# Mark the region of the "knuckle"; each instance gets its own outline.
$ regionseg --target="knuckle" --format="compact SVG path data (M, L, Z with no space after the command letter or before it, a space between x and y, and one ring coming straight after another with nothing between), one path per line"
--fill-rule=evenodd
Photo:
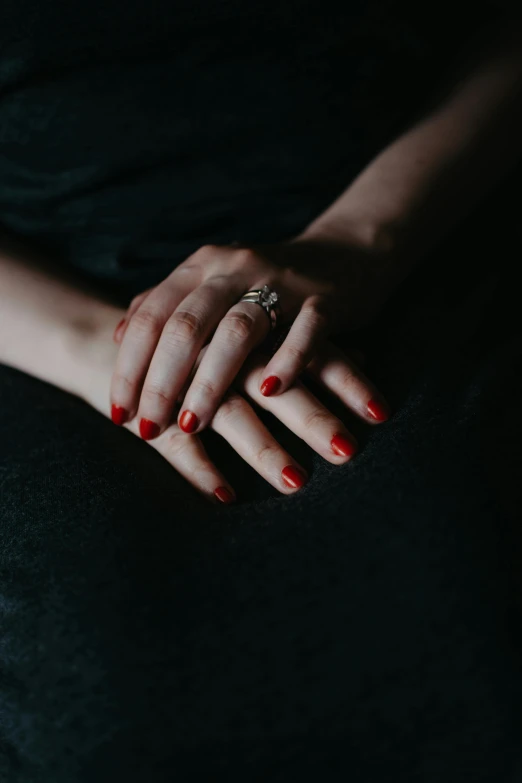
M167 436L167 450L171 456L176 456L183 452L188 444L187 439L188 436L176 429L172 429Z
M300 367L304 367L308 363L308 359L307 352L301 347L291 343L287 346L285 346L285 352L287 357L291 363Z
M275 463L275 456L279 449L271 443L263 443L256 448L255 455L255 461L261 464L267 463L271 466Z
M202 377L203 378L194 379L192 386L197 395L200 393L206 397L215 397L217 392L215 384L211 379Z
M230 275L229 272L216 270L206 279L205 284L205 288L210 292L214 294L222 295L223 285L228 283L230 279Z
M155 334L160 332L163 325L158 313L148 308L143 307L138 309L131 319L131 326L140 333L147 334Z
M317 312L326 315L330 312L333 304L332 298L330 294L323 293L319 293L314 295L309 296L305 304L308 305Z
M145 386L142 392L142 400L146 402L154 402L157 406L158 400L162 406L170 406L172 403L172 397L162 388L153 384Z
M352 387L354 383L359 382L359 378L357 374L353 368L348 365L343 368L340 380L341 386L342 388L347 387Z
M337 421L327 410L315 409L310 412L304 417L304 421L303 423L307 430L313 430L322 428L326 426L331 427L333 422Z
M113 378L113 388L118 390L120 394L132 395L135 390L135 381L122 374L118 372L115 372Z
M232 424L247 411L249 407L247 402L240 395L234 394L229 394L219 407L214 416L214 421L223 425Z
M167 323L165 329L165 338L172 344L176 346L187 341L194 341L199 339L204 333L204 323L200 316L190 311L183 311L175 313Z
M194 255L198 260L202 260L207 259L212 256L216 254L219 249L217 245L211 243L207 243L199 248Z
M246 247L241 247L234 252L235 263L240 267L244 267L251 268L258 262L259 258L258 254L252 248Z
M236 311L228 313L223 320L223 327L227 332L228 336L236 341L243 341L248 340L256 329L256 321L254 316L243 311Z

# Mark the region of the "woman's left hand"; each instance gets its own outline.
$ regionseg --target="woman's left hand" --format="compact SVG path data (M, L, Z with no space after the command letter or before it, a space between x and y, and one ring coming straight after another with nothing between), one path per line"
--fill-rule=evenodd
M291 325L286 337L267 365L259 388L264 395L281 393L290 387L305 367L321 364L321 357L328 354L327 336L343 329L352 329L369 321L386 297L382 271L386 269L387 258L328 240L298 238L287 243L249 247L231 245L202 247L174 270L163 282L134 298L124 319L115 330L115 341L121 343L111 386L111 401L120 424L138 415L141 436L146 439L158 437L168 425L178 398L183 399L178 420L180 428L189 433L199 432L209 424L226 392L252 350L265 340L271 329L270 321L262 307L238 300L247 292L267 285L279 295L278 325ZM386 405L373 386L354 372L350 391L341 395L353 410L372 423L386 418ZM351 365L347 357L339 364L339 372L345 380L350 377ZM210 341L204 357L190 382L191 371L202 348Z

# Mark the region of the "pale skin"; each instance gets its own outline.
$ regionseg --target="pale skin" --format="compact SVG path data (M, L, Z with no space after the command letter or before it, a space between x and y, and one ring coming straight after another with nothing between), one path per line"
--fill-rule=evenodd
M522 50L520 28L512 26L431 114L385 149L328 209L299 236L281 244L251 247L207 246L197 251L161 283L132 302L127 312L46 271L20 254L0 254L0 361L40 378L84 399L106 417L111 415L111 405L124 412L118 421L135 434L150 437L150 444L207 498L229 502L235 498L235 488L208 458L197 434L208 425L222 435L253 468L283 494L295 493L306 480L304 469L279 445L254 412L250 400L268 409L331 464L342 465L354 456L357 446L349 428L308 391L298 377L310 374L342 400L348 409L372 426L387 418L386 405L382 396L351 359L334 348L328 338L337 331L369 322L415 264L518 160L522 127ZM266 283L281 294L281 320L292 327L280 348L271 358L258 351L270 327L265 312L255 304L235 304L242 293ZM154 431L139 426L143 419L158 425ZM266 380L275 377L280 382L267 391Z
M180 265L165 280L133 302L115 338L121 342L111 388L111 399L124 419L138 418L143 438L157 437L169 422L181 391L186 388L177 421L186 432L199 433L211 420L223 396L251 351L264 340L271 326L261 307L237 301L246 291L267 285L278 293L281 305L280 321L292 325L289 334L262 374L260 389L264 394L283 394L322 351L332 333L368 322L411 266L506 169L519 152L516 129L520 129L520 35L504 36L501 41L430 115L384 150L332 206L299 236L284 244L248 247L204 246ZM363 386L352 392L351 407L371 421L374 400ZM200 349L210 340L210 346L187 389L187 380Z

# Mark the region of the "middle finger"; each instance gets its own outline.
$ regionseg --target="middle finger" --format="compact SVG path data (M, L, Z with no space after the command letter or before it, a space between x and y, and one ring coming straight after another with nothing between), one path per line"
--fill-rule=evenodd
M192 381L182 405L178 420L180 428L187 433L193 433L202 430L212 419L225 393L230 386L252 349L264 339L270 329L269 319L260 305L243 302L232 307L221 321Z
M139 406L140 432L145 439L150 439L159 435L168 424L177 398L186 381L204 343L228 308L242 293L241 280L231 276L226 278L211 278L201 285L181 302L165 325L148 370L142 390Z

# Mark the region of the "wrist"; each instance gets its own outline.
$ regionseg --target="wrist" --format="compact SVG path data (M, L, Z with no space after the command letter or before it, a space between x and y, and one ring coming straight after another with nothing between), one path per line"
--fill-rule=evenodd
M349 300L350 323L357 327L366 326L376 318L387 301L399 287L412 269L413 254L408 251L401 235L402 231L394 224L362 219L358 222L351 216L335 217L323 214L290 243L296 246L303 245L316 246L315 255L321 259L321 248L332 253L326 253L332 258L336 259L333 277L345 282Z
M402 232L398 225L382 222L371 218L346 214L335 214L331 215L327 212L317 217L294 241L307 240L327 242L348 247L359 250L367 256L369 260L385 262L397 255L400 244L400 239Z
M118 350L118 346L113 341L113 336L116 325L126 314L122 309L94 300L83 318L76 319L69 324L64 336L64 349L66 370L70 386L69 391L82 399L105 415L109 415L109 404L110 382Z

